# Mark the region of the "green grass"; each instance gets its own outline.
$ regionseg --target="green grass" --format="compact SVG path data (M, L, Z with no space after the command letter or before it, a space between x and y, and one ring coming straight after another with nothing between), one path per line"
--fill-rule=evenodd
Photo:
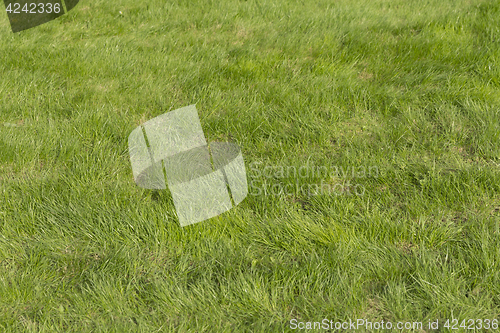
M425 323L439 319L441 333L445 319L500 319L500 63L500 4L492 0L398 0L328 1L258 0L236 1L81 1L75 9L54 21L13 35L6 14L0 16L0 328L1 332L291 332L290 321L352 320L417 321ZM127 146L128 135L138 124L166 112L195 103L208 141L236 141L242 149L250 184L259 189L325 182L343 190L314 196L300 191L279 195L249 195L239 206L218 217L181 229L168 193L138 188L133 181ZM280 170L326 168L329 175L279 175ZM348 194L356 184L363 195Z

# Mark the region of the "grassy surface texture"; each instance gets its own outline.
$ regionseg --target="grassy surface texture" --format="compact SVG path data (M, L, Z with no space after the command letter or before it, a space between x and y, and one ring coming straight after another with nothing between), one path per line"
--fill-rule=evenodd
M499 319L500 295L500 3L486 0L340 0L336 1L248 0L98 1L82 0L73 11L48 23L13 35L5 11L0 17L0 328L2 332L295 332L292 323L366 319L374 322L423 321L423 328L406 328L404 332L432 332L427 322L439 320L439 332L454 331L443 326L447 319ZM195 103L208 141L234 141L241 147L247 170L249 195L239 206L214 218L181 229L169 192L141 189L134 183L127 147L128 134L138 125L158 115ZM361 326L357 332L373 331Z

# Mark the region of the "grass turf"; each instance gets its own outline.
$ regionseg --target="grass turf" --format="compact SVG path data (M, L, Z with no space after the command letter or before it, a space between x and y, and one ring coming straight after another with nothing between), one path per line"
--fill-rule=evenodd
M52 22L13 35L4 14L0 20L0 270L0 328L5 332L279 332L292 330L290 321L353 320L424 322L421 332L430 332L426 323L439 319L441 332L447 319L497 319L500 312L500 88L500 3L482 0L264 1L116 1L111 3L83 0L74 10ZM240 145L247 166L250 194L238 207L216 218L183 228L179 226L169 194L138 188L133 181L127 147L128 134L142 122L161 114L196 102L207 141L235 141ZM336 191L318 192L316 186L325 183Z

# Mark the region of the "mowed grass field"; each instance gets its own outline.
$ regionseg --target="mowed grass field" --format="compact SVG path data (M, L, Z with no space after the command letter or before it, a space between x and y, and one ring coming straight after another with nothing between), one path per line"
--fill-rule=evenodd
M75 9L54 21L13 35L3 6L0 21L0 331L9 332L295 332L291 323L353 320L424 322L423 326L399 330L406 332L452 332L472 330L444 328L447 319L500 320L500 3L486 0L320 0L314 1L280 0L214 1L206 0L94 1L82 0ZM127 145L129 132L150 118L195 103L207 140L237 142L245 160L250 194L239 206L217 217L181 229L169 192L142 189L134 184ZM428 329L428 321L439 321L439 330ZM357 332L373 331L363 326Z

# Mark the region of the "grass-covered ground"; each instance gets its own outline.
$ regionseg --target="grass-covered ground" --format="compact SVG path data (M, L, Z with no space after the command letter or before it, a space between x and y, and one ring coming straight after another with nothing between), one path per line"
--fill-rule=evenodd
M9 332L292 332L291 319L301 322L329 320L423 321L422 332L449 331L443 327L446 319L459 319L458 331L463 319L499 319L500 299L500 3L486 0L320 0L314 1L280 0L217 1L205 0L96 1L82 0L72 12L46 24L13 35L3 5L0 25L0 331ZM239 206L218 217L181 229L169 193L142 189L134 184L128 153L127 136L139 124L158 115L195 103L208 141L234 141L241 147L247 168L250 195ZM429 330L426 323L439 319L439 330Z

